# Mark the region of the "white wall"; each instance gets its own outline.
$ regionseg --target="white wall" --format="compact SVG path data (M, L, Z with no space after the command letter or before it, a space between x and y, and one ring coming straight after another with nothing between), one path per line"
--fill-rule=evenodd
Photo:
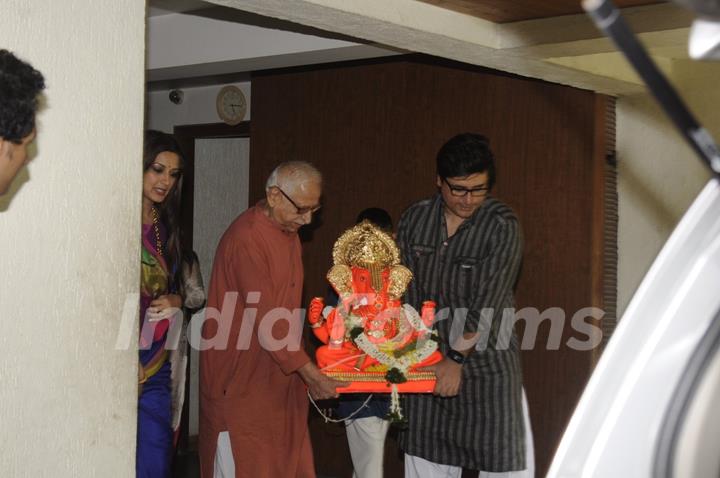
M169 90L161 90L148 93L147 98L147 124L149 128L156 129L172 133L174 126L180 125L214 123L222 122L216 111L216 96L218 92L224 85L215 85L206 87L182 88L184 95L183 104L177 105L170 102L168 98ZM250 82L235 83L244 93L247 105L245 120L249 122L251 111L251 93Z
M199 16L196 11L180 14L172 14L153 17L149 20L148 43L148 69L151 70L198 64L284 55L356 46L357 43L276 29L266 28L231 21Z
M370 58L399 54L397 50L384 48L375 45L328 38L328 34L297 25L260 17L230 9L216 9L163 15L151 17L148 22L148 48L147 77L149 81L171 80L221 75L347 60ZM247 23L259 23L264 26L259 26Z
M641 280L677 223L711 175L649 95L620 97L617 103L617 144L619 172L619 216L618 313L624 311ZM716 139L720 138L720 92L713 84L718 76L720 65L705 66L682 60L676 62L672 73L673 81L698 119Z
M105 476L134 476L137 392L137 350L114 350L125 294L138 292L143 108L145 1L136 0L3 0L0 18L0 45L15 52L45 73L47 106L39 115L38 154L0 205L0 355L0 468L2 476L49 476L56 477Z

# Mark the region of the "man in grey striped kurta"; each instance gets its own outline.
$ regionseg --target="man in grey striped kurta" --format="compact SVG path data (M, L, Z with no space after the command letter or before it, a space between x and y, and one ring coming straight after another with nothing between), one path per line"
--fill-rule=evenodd
M409 428L400 435L400 444L406 455L406 476L460 476L461 467L490 472L505 472L525 469L525 433L522 402L522 377L518 345L512 329L501 326L504 309L514 307L513 290L520 264L522 251L521 231L517 218L509 207L488 195L495 178L493 158L486 139L480 135L464 134L453 138L441 148L437 158L439 195L414 204L403 214L398 227L398 240L404 262L415 274L408 289L406 301L419 310L424 300L434 300L437 304L436 327L444 360L432 368L438 377L434 394L407 395L404 406Z

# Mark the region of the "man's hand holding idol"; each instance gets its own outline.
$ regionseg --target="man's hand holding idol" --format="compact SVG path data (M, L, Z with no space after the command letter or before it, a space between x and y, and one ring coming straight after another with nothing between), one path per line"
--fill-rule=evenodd
M348 386L348 382L336 380L326 376L321 372L315 364L308 362L297 370L299 374L307 386L311 397L315 400L324 400L338 397L339 395L336 389Z

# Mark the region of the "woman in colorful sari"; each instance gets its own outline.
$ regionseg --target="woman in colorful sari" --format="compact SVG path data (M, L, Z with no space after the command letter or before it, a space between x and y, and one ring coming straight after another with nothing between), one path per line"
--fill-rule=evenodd
M137 478L165 478L170 476L173 441L171 422L171 368L168 348L166 344L169 329L175 322L182 320L181 308L183 301L180 290L180 266L179 213L183 159L179 146L171 135L157 131L147 131L145 136L142 208L142 242L139 359L139 391L136 472Z

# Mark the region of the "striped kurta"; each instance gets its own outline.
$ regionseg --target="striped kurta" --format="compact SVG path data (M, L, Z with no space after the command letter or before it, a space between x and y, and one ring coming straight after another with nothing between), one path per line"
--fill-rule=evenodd
M398 240L404 262L413 272L414 278L408 289L406 301L419 311L423 300L433 300L437 303L436 328L443 354L462 332L479 333L479 342L463 366L461 387L458 397L442 398L427 394L409 394L405 396L404 410L409 422L408 427L400 436L401 447L407 453L437 463L495 472L525 469L525 441L521 400L522 376L518 345L510 320L502 321L503 311L514 307L513 290L521 261L522 243L520 226L512 210L496 199L488 197L473 215L460 226L452 237L448 239L442 197L417 202L403 214L398 226Z

